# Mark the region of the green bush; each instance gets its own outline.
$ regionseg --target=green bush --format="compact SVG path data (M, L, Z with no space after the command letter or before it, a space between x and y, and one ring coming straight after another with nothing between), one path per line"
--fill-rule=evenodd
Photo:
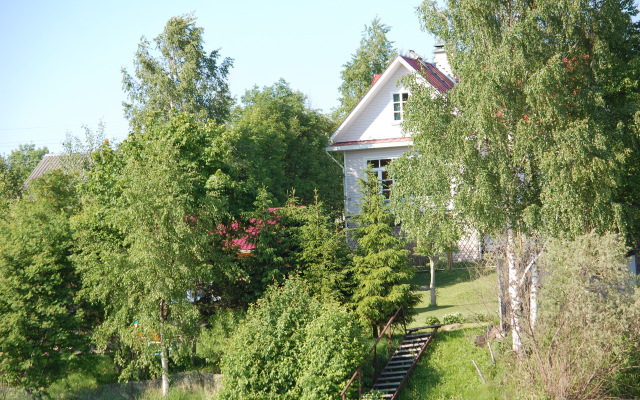
M539 398L637 398L640 391L636 372L640 366L640 343L637 338L640 331L640 292L637 284L629 273L626 264L624 238L611 234L600 236L593 233L578 237L573 241L552 240L548 243L546 253L540 258L540 265L545 277L544 283L539 292L539 311L535 330L526 329L525 352L536 356L519 359L522 372L513 375L523 391L534 394Z
M466 321L461 313L453 313L451 314L447 314L443 316L443 324L447 325L464 323Z
M209 318L209 328L203 329L200 335L197 346L197 355L207 363L207 369L215 373L220 373L220 362L233 332L237 327L243 316L242 312L230 310L221 310Z
M384 398L382 392L376 391L372 391L367 393L362 397L362 400L383 400Z
M232 338L222 359L223 387L217 398L226 399L274 399L289 400L330 398L338 393L361 361L365 349L362 331L354 316L339 307L322 304L310 295L303 281L297 278L286 281L284 285L271 287L263 298L249 308L246 318L239 326Z
M428 325L438 325L440 324L440 320L435 316L427 316L425 319L425 324Z

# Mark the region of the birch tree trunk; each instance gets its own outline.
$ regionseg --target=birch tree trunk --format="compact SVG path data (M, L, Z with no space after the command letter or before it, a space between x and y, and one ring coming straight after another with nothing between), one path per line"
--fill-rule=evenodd
M162 379L162 396L165 397L168 395L169 387L169 381L168 377L169 369L167 347L163 337L161 335L161 357ZM164 322L161 323L164 325Z
M537 300L537 293L539 285L539 272L537 262L533 262L531 269L531 279L530 294L529 303L530 301L529 320L530 326L532 331L536 330L535 329L538 311Z
M167 306L164 300L160 300L160 335L161 357L161 365L162 373L161 377L162 383L162 396L165 397L168 395L169 387L169 380L168 376L169 372L168 355L167 346L164 334L164 328L166 319L168 315Z
M434 307L437 306L436 297L435 275L435 260L433 256L429 256L430 268L430 306Z
M519 275L517 258L515 252L515 238L513 228L509 227L507 231L506 254L508 273L508 290L510 301L510 316L512 335L512 349L518 356L522 354L523 347L521 337L521 323L520 312L522 304L522 300L519 291Z

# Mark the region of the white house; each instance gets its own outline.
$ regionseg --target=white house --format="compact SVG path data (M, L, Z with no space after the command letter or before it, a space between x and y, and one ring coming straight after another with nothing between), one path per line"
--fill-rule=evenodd
M400 80L404 76L416 74L424 78L425 84L430 85L442 93L451 89L455 83L451 76L451 70L441 45L436 47L434 64L427 62L410 51L407 55L396 57L383 73L375 78L369 91L341 124L330 139L330 145L326 148L329 153L343 153L345 210L348 217L359 211L360 194L358 180L364 176L364 171L369 163L377 173L383 194L388 197L393 181L385 170L390 161L402 155L413 143L410 134L403 134L401 125L405 103L409 95L409 91Z

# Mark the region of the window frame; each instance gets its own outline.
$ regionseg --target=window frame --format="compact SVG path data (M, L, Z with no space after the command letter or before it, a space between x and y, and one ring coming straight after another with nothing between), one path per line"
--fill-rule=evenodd
M404 112L409 95L409 91L402 91L398 92L391 93L392 106L393 114L393 121L396 123L402 122L404 119Z
M376 175L378 183L379 190L379 194L383 195L385 201L389 201L390 197L390 193L395 182L394 178L390 176L387 170L387 166L398 157L391 157L389 158L371 158L366 159L365 163L365 167L370 166L372 170Z

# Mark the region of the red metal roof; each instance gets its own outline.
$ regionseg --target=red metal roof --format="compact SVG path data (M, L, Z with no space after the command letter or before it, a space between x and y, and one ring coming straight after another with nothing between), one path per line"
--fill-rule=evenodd
M348 145L371 144L382 143L399 142L406 141L412 139L409 137L402 137L398 138L376 139L365 140L353 141L343 142L339 142L331 144L331 146L344 146Z
M443 73L433 64L420 59L415 59L403 56L401 56L412 68L421 73L424 78L435 88L444 94L455 86L455 82L453 81Z

